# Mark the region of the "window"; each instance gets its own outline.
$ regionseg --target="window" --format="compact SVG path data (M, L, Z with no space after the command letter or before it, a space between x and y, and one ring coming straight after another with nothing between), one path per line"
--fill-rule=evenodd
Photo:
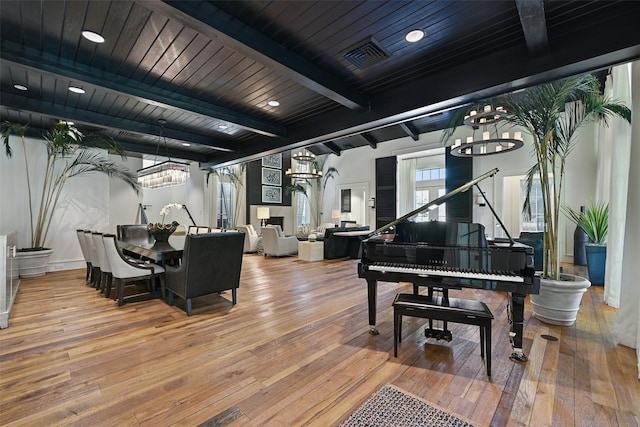
M544 219L543 200L539 178L535 178L531 190L530 194L531 216L529 217L523 212L521 212L521 224L520 231L533 232L543 232L545 226ZM520 206L524 206L524 202L527 194L527 190L526 179L520 179ZM551 180L551 189L553 184Z
M436 168L422 168L416 170L415 208L421 207L428 203L445 194L445 167L438 167ZM444 204L435 209L422 212L415 218L416 222L421 222L433 220L446 221L446 205Z
M311 215L310 202L308 197L301 192L295 192L296 216L296 226L298 230L303 230L303 227L310 225L311 221ZM310 186L307 183L299 182L297 183L305 188L307 194L310 194L311 190ZM319 226L320 224L315 225Z
M235 187L229 182L218 182L217 203L217 213L216 215L218 228L228 228L234 224L235 224Z

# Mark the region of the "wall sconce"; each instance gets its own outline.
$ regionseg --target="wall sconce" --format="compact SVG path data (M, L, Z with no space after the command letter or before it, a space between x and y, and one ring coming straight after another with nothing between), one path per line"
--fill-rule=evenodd
M368 206L371 208L375 208L375 198L371 198L368 202Z
M486 206L486 202L482 194L478 194L476 197L476 202L478 206L482 207Z

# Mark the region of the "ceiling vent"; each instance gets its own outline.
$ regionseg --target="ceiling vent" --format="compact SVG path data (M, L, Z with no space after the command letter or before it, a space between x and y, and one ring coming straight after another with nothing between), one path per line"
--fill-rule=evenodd
M383 61L391 56L390 52L383 47L376 39L371 36L350 47L343 55L345 59L346 59L359 69L363 69Z

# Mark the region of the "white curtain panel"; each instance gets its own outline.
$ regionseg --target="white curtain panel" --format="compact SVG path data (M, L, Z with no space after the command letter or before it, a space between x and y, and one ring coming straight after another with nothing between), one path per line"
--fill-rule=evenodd
M605 301L609 306L620 308L620 299L621 279L624 249L627 208L627 201L629 189L629 175L631 148L631 126L623 119L615 118L606 126L602 125L599 134L598 173L597 177L598 187L596 193L596 200L608 202L610 209L609 232L607 243L607 259L605 283ZM612 68L611 74L608 78L605 91L606 95L624 102L628 106L632 106L631 83L631 63Z
M627 206L625 230L624 253L622 267L620 297L620 306L616 330L618 343L636 349L638 376L640 378L640 323L640 287L637 280L640 275L640 222L640 166L640 62L633 62L632 67L632 98L634 102L632 106L633 117L632 130L632 141L630 159L631 167L629 173L629 184L627 198Z
M399 185L398 190L399 196L398 217L410 212L415 209L416 170L417 162L417 158L411 158L407 159L403 159L399 164Z

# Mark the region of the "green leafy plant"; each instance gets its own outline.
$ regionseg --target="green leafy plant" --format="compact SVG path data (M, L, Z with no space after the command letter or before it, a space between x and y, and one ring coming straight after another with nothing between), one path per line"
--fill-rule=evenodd
M41 142L45 145L47 153L47 161L44 169L33 175L29 163L29 147L26 140L28 126L5 121L1 126L0 133L7 157L13 157L9 139L11 135L17 136L22 140L29 204L31 249L40 249L44 248L54 213L66 182L72 178L93 173L102 173L108 176L122 180L138 193L140 189L136 174L130 171L126 167L111 160L103 149L114 151L125 158L123 151L110 136L99 134L84 135L74 125L64 121L59 121L43 133ZM32 189L42 188L38 205L34 203Z
M584 212L564 206L563 210L566 216L586 233L592 243L599 244L605 244L608 231L609 208L608 203L603 202L599 203L588 203L585 208Z

